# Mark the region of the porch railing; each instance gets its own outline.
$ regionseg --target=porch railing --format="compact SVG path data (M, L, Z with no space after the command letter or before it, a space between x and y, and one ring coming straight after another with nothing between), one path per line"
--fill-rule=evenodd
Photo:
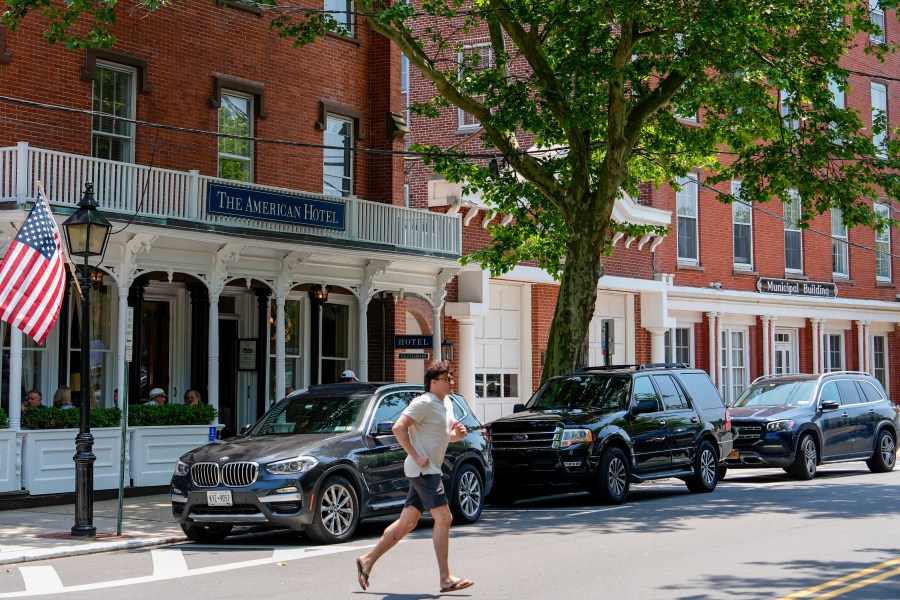
M17 146L0 148L0 201L24 202L36 198L36 182L41 181L51 205L76 207L83 192L85 182L93 181L97 202L104 212L126 216L137 215L161 220L176 219L211 225L225 225L250 230L305 235L388 246L399 249L460 256L462 248L461 222L460 217L351 198L341 198L256 184L245 184L202 175L197 171L176 171L108 160L31 147L28 143L20 142ZM275 222L208 214L206 203L207 186L211 183L221 183L309 198L325 199L346 204L346 229L341 231Z

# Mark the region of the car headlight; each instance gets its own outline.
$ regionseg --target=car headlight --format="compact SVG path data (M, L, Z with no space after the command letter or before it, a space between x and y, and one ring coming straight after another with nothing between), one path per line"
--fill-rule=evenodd
M555 438L553 446L556 448L564 448L576 444L589 443L594 440L592 430L588 429L563 429L559 435Z
M768 432L786 431L791 430L794 426L794 422L791 420L779 420L766 423L766 428Z
M187 475L191 467L186 463L180 460L176 462L174 474L177 476L183 476Z
M293 458L271 463L265 466L266 471L273 474L298 474L308 471L317 465L319 461L315 458L308 456L300 456Z

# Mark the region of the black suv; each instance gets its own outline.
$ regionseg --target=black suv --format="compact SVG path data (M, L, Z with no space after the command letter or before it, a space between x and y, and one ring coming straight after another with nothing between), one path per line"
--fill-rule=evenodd
M617 504L625 501L631 483L674 477L682 478L692 492L712 492L717 485L717 463L732 450L732 439L728 413L718 392L704 371L691 369L682 364L652 364L648 365L581 369L577 374L552 378L543 384L526 405L516 405L515 413L488 424L493 446L495 485L489 502L508 503L523 497L549 494L578 489L587 489L603 502Z
M305 531L315 543L333 543L347 540L354 532L359 519L396 513L402 510L408 489L403 466L406 454L390 430L410 401L422 393L422 385L400 384L349 383L315 386L306 391L298 391L277 403L241 436L210 443L185 454L177 463L171 485L173 513L189 539L206 544L223 540L237 526L269 528L282 527ZM454 523L473 523L479 518L494 476L488 434L461 396L452 395L455 418L470 431L464 440L451 443L442 469Z
M879 381L865 372L833 372L820 375L797 374L764 376L756 379L731 406L732 428L735 434L734 450L726 459L725 468L781 467L799 481L813 479L818 464L856 460L866 460L870 470L877 472L891 471L896 461L898 426L898 408L892 405Z

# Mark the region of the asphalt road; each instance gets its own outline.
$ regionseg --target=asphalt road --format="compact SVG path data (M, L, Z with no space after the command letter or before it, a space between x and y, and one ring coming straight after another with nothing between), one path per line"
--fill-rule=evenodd
M587 495L571 495L520 503L509 509L487 509L477 524L452 530L451 563L455 575L474 579L476 586L446 597L497 599L734 599L826 598L900 600L900 473L870 474L862 462L822 467L813 482L795 482L779 470L731 471L713 494L693 495L678 481L634 486L628 503L619 507L595 506ZM409 600L440 597L437 572L430 539L430 522L425 518L418 529L380 561L372 573L368 593L358 589L353 558L373 544L389 520L364 523L351 543L317 548L303 537L287 533L235 536L219 547L185 544L8 566L0 570L0 598L23 597L160 600L191 598L214 599L348 598Z

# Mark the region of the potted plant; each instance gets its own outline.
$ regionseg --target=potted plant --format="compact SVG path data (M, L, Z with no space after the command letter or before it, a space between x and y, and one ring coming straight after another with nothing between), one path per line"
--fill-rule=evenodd
M145 404L129 406L128 413L129 428L132 432L130 444L130 473L133 486L145 486L166 485L170 482L176 461L181 455L215 438L217 413L215 408L207 404L191 406L180 404Z

